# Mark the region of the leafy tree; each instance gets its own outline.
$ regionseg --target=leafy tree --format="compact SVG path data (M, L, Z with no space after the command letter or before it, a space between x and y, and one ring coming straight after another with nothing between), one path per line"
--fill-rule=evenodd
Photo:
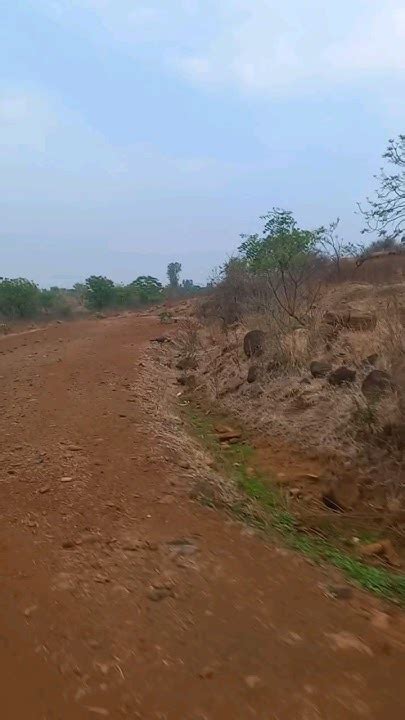
M115 286L114 293L114 304L119 307L128 308L136 306L138 302L138 296L135 289L130 285L119 284Z
M40 308L40 300L41 294L37 285L29 280L22 278L9 279L7 278L0 278L0 314L9 318L26 318L35 316Z
M264 222L263 235L242 235L243 242L239 247L239 260L250 272L264 274L271 291L272 296L280 309L301 325L305 325L305 316L313 307L320 290L320 285L316 272L319 261L318 243L324 232L323 227L313 230L304 230L299 227L291 212L277 208L274 209L261 218ZM235 267L235 260L231 266Z
M383 156L396 170L390 174L382 168L379 175L375 177L379 182L374 199L367 198L368 207L364 209L359 205L360 210L364 217L366 225L362 233L377 232L380 238L390 237L395 240L400 239L403 243L405 239L405 135L399 135L398 139L390 139L386 151Z
M73 288L71 292L77 299L80 304L84 303L86 297L86 293L87 289L86 284L77 282L73 286Z
M316 252L317 243L323 232L323 227L313 231L300 229L291 212L277 208L273 209L260 219L265 221L263 236L255 235L242 235L243 242L238 248L240 257L251 271L272 270L287 273L294 267L298 267L304 263L311 252Z
M162 285L158 279L152 276L139 276L130 286L137 294L142 303L151 303L156 302L162 297Z
M86 289L86 293L85 297L87 306L92 309L99 310L109 307L113 304L115 295L115 289L114 282L104 276L91 276L85 280Z
M177 289L179 285L179 278L182 268L181 263L177 262L172 262L168 264L167 271L167 275L169 282L169 284L172 289Z

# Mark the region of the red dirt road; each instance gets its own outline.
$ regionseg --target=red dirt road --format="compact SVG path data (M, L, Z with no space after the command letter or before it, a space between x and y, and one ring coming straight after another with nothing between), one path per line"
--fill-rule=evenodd
M139 363L150 338L160 332L157 320L133 316L60 325L0 340L0 391L1 435L0 497L2 517L0 529L0 704L5 720L78 720L95 718L164 720L337 720L356 718L400 720L405 714L404 653L401 615L390 609L387 616L376 610L376 602L358 594L353 600L333 600L323 592L329 576L297 555L267 544L222 513L198 505L189 498L190 478L170 454L155 428L153 385L144 386Z

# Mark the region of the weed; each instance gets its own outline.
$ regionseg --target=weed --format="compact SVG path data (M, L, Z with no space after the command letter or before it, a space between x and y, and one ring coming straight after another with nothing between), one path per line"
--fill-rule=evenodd
M394 573L385 568L368 566L339 546L337 537L335 543L328 539L316 536L297 527L296 519L288 509L282 495L272 483L248 466L254 451L248 444L240 443L223 447L218 443L213 427L213 420L199 409L187 407L186 413L196 433L205 446L215 457L218 467L232 479L242 493L241 501L230 504L230 510L241 519L259 528L267 533L276 533L288 547L301 553L318 563L327 562L342 571L345 576L359 586L385 598L405 604L405 575Z

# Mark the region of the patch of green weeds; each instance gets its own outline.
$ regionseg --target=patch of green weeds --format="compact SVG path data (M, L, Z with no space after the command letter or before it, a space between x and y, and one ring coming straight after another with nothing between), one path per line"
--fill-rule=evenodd
M204 445L213 454L219 468L229 476L250 500L254 500L264 512L256 517L245 501L234 505L231 509L238 517L267 532L275 532L282 537L287 546L302 553L317 563L327 562L342 571L345 576L359 586L385 598L405 604L405 575L392 572L384 568L368 566L339 546L339 540L336 535L336 543L298 528L294 515L290 512L282 495L271 482L249 467L249 460L253 457L254 449L243 443L221 446L215 434L213 419L197 409L188 407L186 412L193 428ZM364 542L376 539L372 533L363 532L360 537Z

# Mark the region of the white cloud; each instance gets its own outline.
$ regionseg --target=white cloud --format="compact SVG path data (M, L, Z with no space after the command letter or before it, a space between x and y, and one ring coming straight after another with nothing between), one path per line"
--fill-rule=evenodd
M405 9L391 0L382 5L371 0L353 2L327 3L316 0L287 0L284 4L262 0L248 3L238 2L239 13L228 14L226 27L220 27L211 45L205 52L178 58L178 67L188 78L200 83L234 85L245 91L263 93L287 93L344 81L351 84L372 77L377 73L395 74L405 71Z
M288 93L337 82L355 83L379 73L396 74L405 70L405 9L400 0L344 0L340 3L324 0L198 0L88 0L39 0L42 6L64 18L88 20L92 17L117 42L126 44L128 49L148 46L155 50L158 60L171 67L193 83L238 88L243 91L262 93ZM94 32L94 22L88 25L89 32Z

